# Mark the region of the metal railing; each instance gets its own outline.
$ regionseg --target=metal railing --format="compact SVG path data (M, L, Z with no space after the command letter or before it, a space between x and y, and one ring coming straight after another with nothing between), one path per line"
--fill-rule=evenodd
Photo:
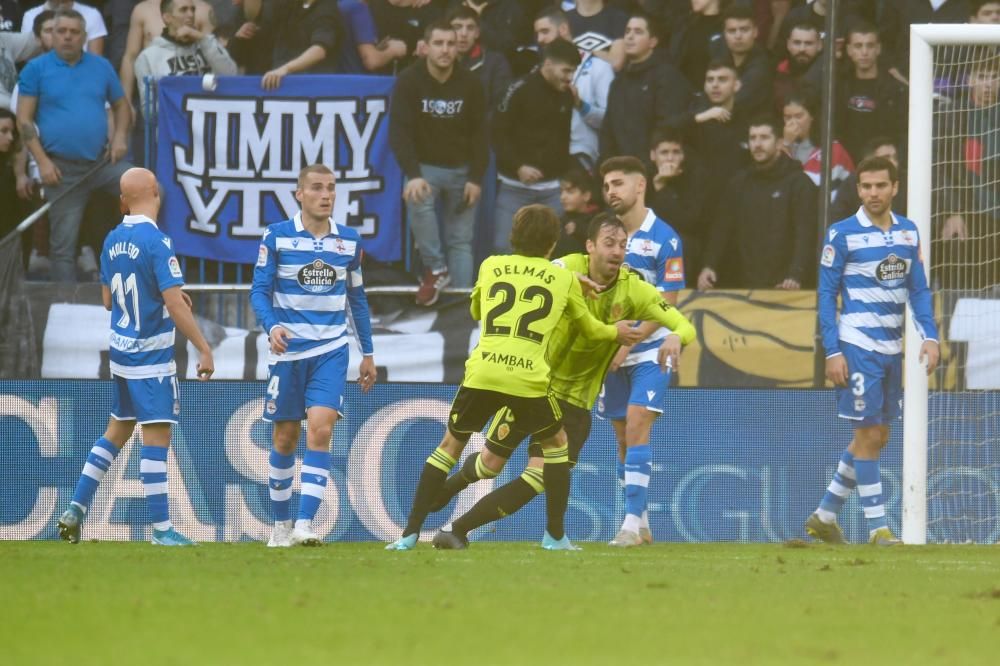
M230 326L250 330L258 327L249 299L250 284L203 284L187 284L184 289L192 298L194 312L201 317L225 326ZM390 297L415 296L418 286L371 286L365 288L366 294L377 311L380 299ZM455 288L449 287L442 290L442 295L468 297L473 290L469 288Z

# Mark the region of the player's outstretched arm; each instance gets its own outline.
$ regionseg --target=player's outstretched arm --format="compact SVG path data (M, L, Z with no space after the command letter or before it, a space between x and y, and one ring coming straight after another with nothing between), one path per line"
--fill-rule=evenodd
M182 291L181 287L177 286L166 289L163 293L165 305L178 330L189 340L194 344L200 355L197 367L198 379L202 381L208 380L214 372L214 362L210 346L200 330L194 318L191 308Z
M686 345L694 341L696 337L696 331L692 323L675 307L659 299L643 316L670 330L673 334L677 335L682 345Z

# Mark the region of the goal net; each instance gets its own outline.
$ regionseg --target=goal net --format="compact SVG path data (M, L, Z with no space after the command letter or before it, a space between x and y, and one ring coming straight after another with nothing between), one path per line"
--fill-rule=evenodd
M911 40L909 170L908 216L919 222L941 336L943 362L928 382L917 360L919 344L907 344L905 440L904 456L903 539L908 543L992 543L1000 539L1000 103L1000 26L970 25L913 25Z

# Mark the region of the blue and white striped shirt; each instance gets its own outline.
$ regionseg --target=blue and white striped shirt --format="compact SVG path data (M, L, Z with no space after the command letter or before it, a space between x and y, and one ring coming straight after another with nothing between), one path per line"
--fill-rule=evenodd
M923 339L938 340L938 331L933 317L932 302L921 255L917 227L911 220L892 214L892 227L886 233L873 224L862 207L856 215L831 225L822 251L818 295L818 309L826 357L841 353L840 342L849 343L865 350L893 355L902 353L905 305L909 301L917 330ZM837 295L842 297L842 306L838 324L837 313Z
M112 298L110 348L110 370L113 375L131 379L138 379L170 376L176 373L174 354L175 326L167 311L162 293L170 288L184 286L182 271L172 249L171 239L159 230L154 221L143 215L126 215L120 224L107 235L101 253L101 282L111 290Z
M364 356L374 354L368 305L363 286L361 264L362 252L359 233L330 219L331 232L323 238L315 238L304 227L299 213L293 219L269 225L263 235L256 264L250 298L259 323L268 333L278 324L292 334L285 354L270 354L270 363L296 360L317 356L347 344L348 317L352 318Z
M640 228L628 238L625 260L627 266L642 275L643 279L662 292L677 291L685 287L683 259L683 246L679 235L669 224L657 217L651 209L647 209L647 214ZM657 349L669 332L666 328L660 328L643 341L635 345L631 350L622 365L628 366L647 361L657 362Z

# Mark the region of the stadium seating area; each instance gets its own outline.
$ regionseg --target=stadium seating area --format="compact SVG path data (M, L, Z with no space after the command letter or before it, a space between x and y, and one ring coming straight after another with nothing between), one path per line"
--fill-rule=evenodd
M558 37L574 41L583 59L572 80L573 121L564 126L571 152L543 182L561 189L567 248L572 248L589 217L603 208L597 166L607 157L630 153L646 162L651 180L646 203L679 231L685 245L685 270L688 287L695 287L706 256L722 257L719 287L749 287L730 238L718 234L719 220L733 215L741 203L727 182L742 169L759 168L746 149L746 127L761 116L773 116L784 130L778 141L784 154L799 162L816 189L822 184L820 127L824 115L833 113L832 206L827 222L853 213L857 205L850 174L854 164L873 151L894 155L905 174L908 24L920 22L1000 22L1000 1L850 0L839 2L835 39L835 97L823 96L823 61L827 0L569 0L554 8L545 0L342 0L317 0L301 5L281 0L107 0L94 6L54 0L39 8L16 0L2 0L0 16L0 106L10 106L18 69L54 45L47 10L74 7L87 19L87 50L108 58L135 110L129 153L133 164L149 163L148 147L156 145L156 127L146 127L143 76L215 73L261 77L263 97L280 88L284 77L337 73L396 77L426 54L425 28L441 20L456 27L457 62L482 80L489 118L540 64L539 44ZM0 144L0 232L6 233L44 201L40 175L14 141ZM87 209L78 248L78 279L93 279L96 274L95 252L118 213L115 198L95 193ZM983 161L996 159L975 137L941 148L961 153L948 178L958 192L983 174ZM935 201L943 235L992 211L993 201L960 201L957 195ZM995 61L985 64L986 93L977 93L966 79L941 84L957 107L995 105L999 71ZM30 278L47 280L49 235L44 218L25 235L24 258ZM491 252L496 170L491 167L484 178L484 196L476 222L476 260ZM251 273L245 268L188 262L188 281L247 282ZM172 19L169 35L157 39L167 13L179 16L193 4L193 18ZM170 56L170 44L189 47L190 58ZM222 51L207 59L202 53L210 42ZM492 144L508 138L493 126ZM740 224L759 223L743 211ZM784 237L766 239L776 245L792 242ZM596 77L602 67L610 74L599 82ZM802 220L807 229L815 229L816 220Z

